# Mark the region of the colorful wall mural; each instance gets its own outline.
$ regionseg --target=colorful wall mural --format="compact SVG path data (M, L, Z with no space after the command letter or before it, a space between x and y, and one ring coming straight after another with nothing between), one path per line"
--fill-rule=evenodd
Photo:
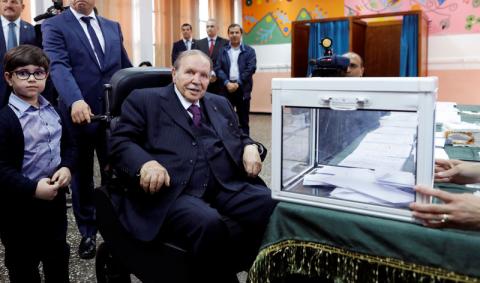
M359 15L386 13L422 9L431 21L429 35L440 35L474 33L480 33L480 0L346 0L342 1L324 0L243 0L242 5L243 16L244 40L247 44L256 45L291 43L291 25L292 21Z
M480 32L480 0L344 0L345 16L385 13L412 10L423 10L431 21L429 27L429 35L436 35L475 33Z
M242 6L244 34L243 38L246 43L251 45L274 44L291 43L291 24L293 21L328 18L335 17L344 17L344 5L343 1L322 0L243 0Z

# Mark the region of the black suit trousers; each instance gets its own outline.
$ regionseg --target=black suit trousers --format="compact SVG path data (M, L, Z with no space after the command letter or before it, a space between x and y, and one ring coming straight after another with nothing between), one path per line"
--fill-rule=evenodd
M250 103L250 99L244 99L243 91L240 86L234 93L230 93L225 89L224 94L229 101L234 107L238 117L240 125L240 127L245 134L249 136L249 121Z
M192 257L192 266L196 266L195 277L200 276L198 282L226 282L238 272L249 268L256 256L267 224L276 202L271 199L270 190L264 186L242 183L243 189L236 191L221 189L213 193L209 188L203 198L196 197L185 193L179 196L168 213L164 224L160 232L159 239L170 242L185 248L189 251Z
M39 266L41 261L43 265L43 271L46 283L62 283L69 282L69 246L66 241L67 223L65 193L60 193L53 201L34 200L29 208L28 214L21 212L13 217L12 221L8 221L2 225L1 238L3 244L5 248L5 264L8 270L11 283L23 283L25 282L40 283Z

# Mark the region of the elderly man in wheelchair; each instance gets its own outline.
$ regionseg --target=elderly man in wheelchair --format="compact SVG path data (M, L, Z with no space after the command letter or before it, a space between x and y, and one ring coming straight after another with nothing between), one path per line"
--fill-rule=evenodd
M182 280L201 282L238 282L236 273L249 268L255 257L270 215L276 204L271 198L269 190L258 176L267 149L243 133L239 127L236 115L228 101L223 97L206 92L212 67L209 57L197 50L183 52L177 59L172 70L173 83L161 88L138 89L132 92L123 103L119 120L112 129L110 141L110 153L111 163L120 178L123 190L114 190L110 197L114 213L126 235L143 252L140 257L157 249L161 257L147 257L147 264L156 271L166 269L166 274L180 266L161 255L174 256L185 270L181 273ZM152 271L145 281L158 282L178 282L178 275L164 277L158 272L158 278ZM102 210L97 208L97 216L102 234ZM118 235L103 235L108 244L110 238Z

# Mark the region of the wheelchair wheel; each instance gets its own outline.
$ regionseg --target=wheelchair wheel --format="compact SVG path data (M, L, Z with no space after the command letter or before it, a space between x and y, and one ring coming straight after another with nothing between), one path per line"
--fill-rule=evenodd
M125 272L125 270L112 256L107 245L105 243L101 243L97 250L95 265L97 282L100 283L131 283L130 274Z

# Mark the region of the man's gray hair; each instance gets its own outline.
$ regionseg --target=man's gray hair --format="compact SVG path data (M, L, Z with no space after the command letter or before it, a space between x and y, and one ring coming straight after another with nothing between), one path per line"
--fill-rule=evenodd
M186 57L198 55L202 57L208 61L210 65L210 70L214 69L213 68L213 64L211 58L208 56L203 52L199 50L193 49L195 50L188 50L180 53L180 54L176 59L173 65L173 67L177 70L179 69L181 60Z

